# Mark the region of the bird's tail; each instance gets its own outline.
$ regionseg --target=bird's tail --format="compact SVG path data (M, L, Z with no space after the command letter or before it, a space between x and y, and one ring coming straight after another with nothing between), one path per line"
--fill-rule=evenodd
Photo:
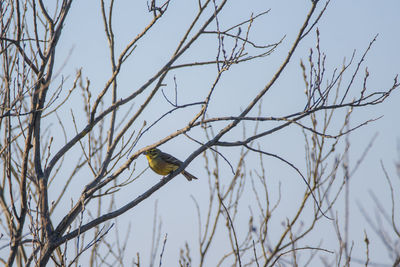
M184 177L185 175L185 178L189 181L193 180L194 178L194 180L199 179L193 175L189 173L184 170L181 172Z

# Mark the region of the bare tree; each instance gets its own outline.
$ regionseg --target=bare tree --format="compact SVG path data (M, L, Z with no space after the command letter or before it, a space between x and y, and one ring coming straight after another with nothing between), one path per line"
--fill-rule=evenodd
M387 183L388 188L390 192L391 205L389 207L385 206L373 190L368 191L370 196L373 201L374 205L373 209L367 209L363 203L358 203L359 208L363 216L372 229L372 233L376 234L387 253L387 258L393 263L389 266L400 266L400 239L399 222L396 220L398 212L396 208L399 205L397 196L398 188L398 180L394 180L389 174L383 162L381 162L382 170ZM377 263L370 260L369 255L369 243L368 232L365 233L366 255L366 260L364 260L366 265L384 265L379 262ZM397 172L397 178L400 178L400 164L398 159L395 165ZM359 259L355 259L357 260L363 262ZM374 213L374 219L372 213Z
M206 0L197 2L194 16L162 65L148 76L147 80L135 88L123 88L118 82L127 64L135 53L154 32L154 28L164 23L174 1L149 1L147 7L149 16L145 26L120 49L121 45L115 34L114 21L116 0L100 1L105 36L108 43L111 73L102 88L91 88L91 81L97 77L83 78L83 70L78 70L73 79L69 80L55 68L57 51L72 6L81 4L71 0L46 3L41 0L9 0L0 2L2 68L0 129L2 133L1 152L3 176L0 186L1 222L3 237L8 242L2 249L8 252L6 257L0 259L7 266L44 266L51 261L56 266L78 265L82 253L90 254L90 265L104 265L112 256L112 264L123 265L128 240L116 231L116 247L107 239L110 230L120 215L134 208L173 179L197 157L203 155L209 183L209 199L207 216L202 219L201 205L194 199L199 215L199 265L204 267L210 247L221 227L227 231L230 247L220 259L218 265L229 263L239 266L297 266L300 254L304 255L300 262L311 262L318 253L334 253L323 248L304 245L301 241L317 230L316 225L322 221L341 223L331 209L346 188L346 182L354 173L345 161L349 147L339 145L344 136L378 118L370 118L350 128L349 120L354 112L382 103L399 85L396 75L391 87L374 92L367 87L369 74L367 68L362 75L363 62L377 38L373 38L360 57L355 54L339 68L328 70L325 54L320 46L320 36L317 26L331 1L309 1L310 7L287 53L266 84L247 102L241 102L243 111L227 116L214 116L209 111L211 105L225 105L213 97L224 82L224 78L235 65L249 64L256 60L266 60L282 43L285 37L262 45L251 39L254 22L268 14L268 10L251 16L230 26L225 26L221 13L229 11L228 0ZM162 145L176 138L184 138L197 145L179 168L121 207L115 201L120 189L140 178L143 172L135 168L135 162L145 150ZM279 116L264 116L261 110L253 116L267 93L272 90L291 61L300 44L307 38L316 38L317 45L300 66L303 74L305 94L302 108ZM280 203L279 199L271 202L268 176L264 166L265 159L273 159L291 169L304 183L304 193L295 213L286 220L276 240L270 240L270 223ZM307 169L305 174L290 160L268 150L258 141L291 126L298 127L305 137ZM167 80L177 71L195 72L198 67L207 67L215 71L209 87L200 92L201 99L185 104L178 103L178 96L190 95L190 90L181 90L175 79L175 99L168 98L163 89ZM179 130L166 129L164 136L149 145L144 145L143 140L153 128L183 109L191 116ZM239 232L235 225L237 216L243 216L241 207L246 190L250 190L256 204L252 206L248 229ZM148 107L160 92L171 108L148 124L145 119L152 112ZM218 41L205 58L186 61L196 44L201 43L203 37ZM152 265L161 264L168 238L161 239L154 234ZM71 187L75 180L88 182L80 187L79 199L72 202L70 207L61 204ZM183 266L192 265L192 244L186 244L180 255L179 263ZM339 260L350 262L352 250L344 240L340 247ZM259 157L259 170L246 170L246 159L254 153ZM226 148L241 151L236 165L223 154ZM221 182L222 169L220 160L231 169L229 183ZM49 201L49 195L56 182L63 185L55 201ZM83 103L83 113L75 111L77 90ZM138 253L133 263L140 267L140 257ZM97 205L97 211L86 209L87 205ZM64 118L70 115L73 123L68 125ZM355 82L360 76L363 82L361 87ZM243 128L243 136L236 134L239 127ZM101 246L105 247L106 254L99 253ZM61 213L60 218L53 214L56 209ZM69 251L71 247L76 249L73 257ZM84 180L85 173L90 173L90 179ZM340 126L330 127L334 120ZM161 246L160 255L155 249ZM308 221L301 221L307 215ZM90 239L88 233L95 234ZM160 256L159 262L153 259ZM155 218L155 230L158 224Z

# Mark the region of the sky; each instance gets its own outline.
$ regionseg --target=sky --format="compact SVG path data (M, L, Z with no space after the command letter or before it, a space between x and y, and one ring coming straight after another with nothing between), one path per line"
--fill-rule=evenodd
M376 34L377 39L362 66L362 72L367 65L370 73L369 89L379 91L390 87L396 74L400 72L400 53L399 16L400 4L398 0L375 1L369 0L332 0L318 25L321 49L327 54L327 73L331 74L335 68L340 68L344 60L349 60L354 50L358 60ZM268 14L255 21L250 37L258 43L273 43L285 36L283 42L272 55L233 67L231 71L224 75L213 96L215 100L209 107L208 116L237 115L269 80L286 55L310 6L310 0L291 1L287 0L274 1L250 0L246 1L231 1L219 18L220 28L226 28L265 10L270 10ZM372 138L377 134L373 145L351 181L350 212L350 239L354 240L354 258L362 258L365 252L364 231L368 232L371 243L371 262L389 263L389 257L384 246L362 217L357 203L361 203L374 216L377 210L373 203L370 192L374 193L385 207L390 207L390 195L380 162L383 162L395 185L399 186L394 164L399 157L396 150L400 135L400 127L398 121L400 93L395 91L382 105L362 109L354 113L351 124L383 116L379 120L365 126L351 134L350 164L355 164ZM192 196L200 202L204 213L208 194L208 185L204 168L204 161L200 155L186 169L199 177L198 181L187 183L183 177L179 176L137 207L118 218L119 233L123 238L125 229L130 225L127 264L131 263L131 258L139 251L145 267L149 262L149 246L153 231L154 208L157 204L158 218L162 219L161 236L168 235L163 262L165 266L176 266L180 251L186 239L197 250L198 219ZM103 28L99 1L77 1L72 4L57 51L56 79L66 78L65 88L72 83L76 71L81 68L83 76L89 78L91 94L95 96L109 78L111 72L107 44ZM145 36L125 65L118 80L119 98L126 96L150 78L152 74L169 59L178 40L195 14L198 1L172 0L163 21ZM299 99L304 99L304 84L300 67L300 60L306 62L311 48L315 49L316 35L314 30L300 45L289 65L273 88L263 99L261 110L264 116L278 116L297 111L304 103ZM276 160L265 159L265 164L271 184L271 189L274 193L281 182L282 189L282 207L277 214L273 226L279 228L282 220L291 215L306 187L293 170ZM178 101L182 104L199 101L211 85L216 71L215 67L199 67L172 72L166 79L165 94L173 98L175 76L179 92ZM139 33L151 18L145 1L116 1L113 22L117 51L121 51L127 42ZM297 127L290 128L259 140L259 144L272 153L276 153L299 166L305 172L303 136ZM185 125L198 108L192 107L168 116L142 138L135 150L153 143ZM159 177L147 170L141 178L117 193L114 208L122 206L158 181ZM214 36L208 36L200 39L178 63L215 59L217 40ZM144 120L150 124L171 108L159 91L145 114L134 128L138 130ZM185 138L176 138L161 148L183 160L198 146ZM85 184L91 179L84 172L81 179L73 181L69 197L64 200L61 207L68 208L72 200L76 201ZM77 90L72 96L72 103L64 107L64 112L79 114L81 93ZM217 245L225 243L226 237L221 233L211 251L209 266L214 266L216 257L224 249ZM238 150L220 149L232 163L236 164ZM328 235L322 244L330 249L337 247L335 236ZM143 156L135 162L135 172L145 170L147 164ZM237 129L224 140L241 140L242 129ZM229 181L230 168L226 163L220 162L225 181ZM72 119L67 116L65 120L70 137L74 134ZM334 208L342 217L344 208L342 199ZM253 155L247 169L257 169L256 156ZM86 119L82 116L77 116L77 127L83 127ZM246 227L247 221L238 217L237 227ZM248 136L254 130L254 124L249 123L246 129ZM145 98L139 97L134 104L134 108L138 107ZM316 236L322 234L330 222L326 222ZM81 152L77 149L68 157L73 159ZM61 216L64 211L59 209L54 216ZM260 129L268 129L270 125L264 124ZM194 132L194 136L201 136L201 132ZM125 107L117 114L124 114ZM277 194L270 194L276 200ZM215 29L215 23L210 28Z

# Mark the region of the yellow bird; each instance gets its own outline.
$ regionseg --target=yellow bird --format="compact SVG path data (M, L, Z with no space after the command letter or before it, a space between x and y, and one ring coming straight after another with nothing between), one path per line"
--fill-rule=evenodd
M144 152L148 161L149 165L152 170L158 174L163 175L167 175L179 168L180 166L183 162L177 159L171 155L163 152L155 147ZM184 170L180 173L185 176L188 181L190 181L194 179L198 179L198 178Z

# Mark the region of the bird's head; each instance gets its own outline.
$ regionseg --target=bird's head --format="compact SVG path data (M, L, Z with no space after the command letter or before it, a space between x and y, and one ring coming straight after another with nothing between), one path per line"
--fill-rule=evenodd
M151 148L151 149L145 151L144 154L145 155L147 156L145 157L152 159L158 156L161 151L159 149L155 148Z

